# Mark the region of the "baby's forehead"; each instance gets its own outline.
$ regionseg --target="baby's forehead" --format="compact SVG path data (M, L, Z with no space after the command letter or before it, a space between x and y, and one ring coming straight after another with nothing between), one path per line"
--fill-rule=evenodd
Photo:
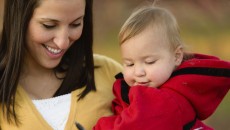
M121 36L121 40L120 44L122 44L126 41L132 39L130 38L136 37L136 36L147 32L148 29L148 33L152 33L153 37L151 38L156 38L156 37L167 43L168 46L172 46L173 49L174 47L176 42L173 42L174 37L178 37L176 32L177 31L172 29L175 29L169 26L171 25L168 25L164 22L159 22L151 21L151 20L145 23L146 24L130 26L123 32L123 36ZM161 43L160 41L159 43Z

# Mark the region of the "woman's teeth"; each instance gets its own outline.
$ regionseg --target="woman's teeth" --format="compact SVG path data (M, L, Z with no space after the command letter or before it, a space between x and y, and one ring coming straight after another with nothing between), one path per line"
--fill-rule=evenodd
M45 48L50 52L54 54L58 54L61 53L62 49L55 49L50 47L46 45L45 44Z

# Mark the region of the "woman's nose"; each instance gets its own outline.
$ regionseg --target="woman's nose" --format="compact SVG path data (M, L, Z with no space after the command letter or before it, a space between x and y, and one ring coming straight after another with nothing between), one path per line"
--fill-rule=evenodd
M67 49L69 47L70 43L70 37L68 29L64 29L62 30L59 32L58 32L53 41L54 41L54 42L59 49Z

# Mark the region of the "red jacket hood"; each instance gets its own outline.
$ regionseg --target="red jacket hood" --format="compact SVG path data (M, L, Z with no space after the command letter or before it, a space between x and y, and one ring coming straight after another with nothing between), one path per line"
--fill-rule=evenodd
M197 118L203 120L209 117L216 109L224 97L227 93L230 87L230 62L225 61L221 60L217 57L199 54L195 54L193 58L183 62L175 71L170 79L166 83L161 86L162 89L167 88L173 89L182 95L190 102L197 113Z

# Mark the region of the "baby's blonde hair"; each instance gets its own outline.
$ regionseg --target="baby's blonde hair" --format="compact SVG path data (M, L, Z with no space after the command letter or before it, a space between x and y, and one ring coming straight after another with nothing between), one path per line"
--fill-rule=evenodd
M174 50L179 46L184 47L180 36L179 29L176 19L172 13L165 9L151 5L152 6L144 6L140 8L133 12L127 20L126 20L121 29L118 36L120 45L124 43L126 41L142 32L144 29L150 25L154 25L153 26L158 28L164 32L167 39L171 45L169 46Z

